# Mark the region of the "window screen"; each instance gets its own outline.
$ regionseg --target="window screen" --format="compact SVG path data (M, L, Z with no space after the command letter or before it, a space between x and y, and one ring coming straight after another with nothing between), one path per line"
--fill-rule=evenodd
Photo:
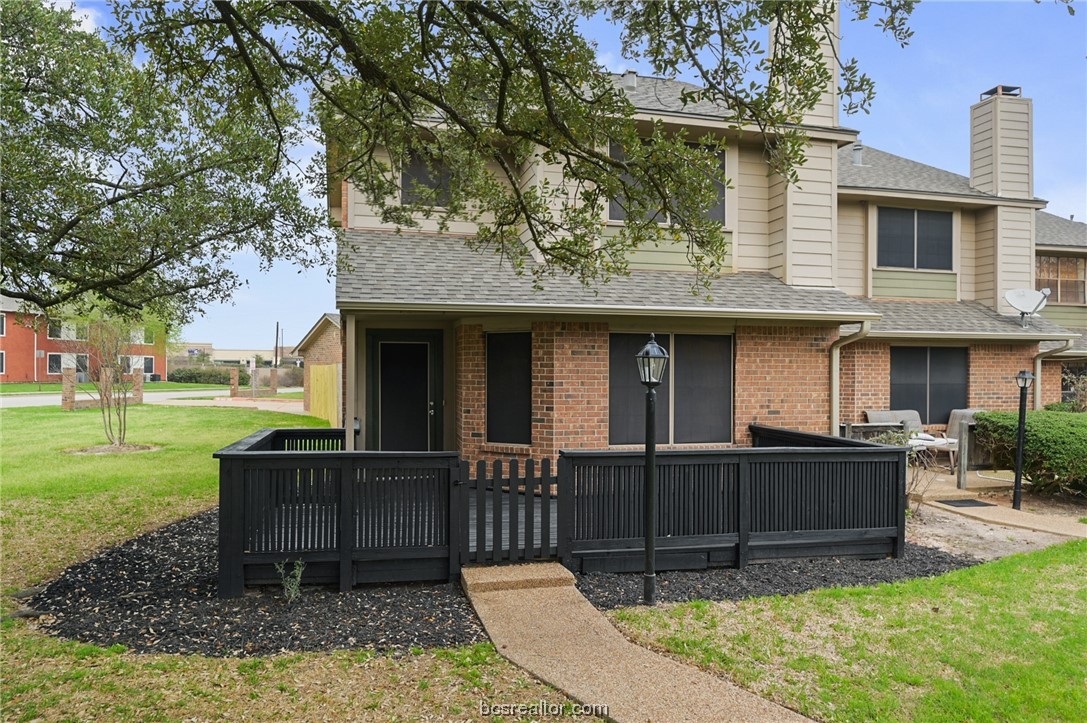
M47 328L47 337L51 339L60 339L62 336L62 325L60 321L49 321Z
M732 440L732 345L730 337L705 335L676 335L674 343L675 428L674 439L675 443L697 443L728 442Z
M879 207L877 225L877 265L885 267L942 270L952 270L952 236L953 218L950 212L932 211Z
M143 372L149 374L154 373L154 356L143 356Z
M0 374L6 374L6 352L0 350Z
M6 336L6 314L0 313L0 336Z
M944 424L949 420L950 410L968 407L968 349L961 347L891 347L890 408L897 410L917 410L924 424Z
M645 421L646 388L641 384L634 355L642 349L648 340L648 334L611 334L609 340L609 444L617 445L630 444L644 444L646 437ZM666 379L657 387L656 416L656 434L658 443L667 444L671 437L669 411L670 405L670 386L667 374ZM671 337L666 334L656 334L656 342L671 355Z
M60 354L49 354L47 357L47 373L51 375L56 375L61 374L62 363Z
M412 154L402 166L401 179L401 202L407 204L416 204L444 206L449 202L451 177L447 169L432 162L429 166L421 156Z
M531 444L532 383L531 372L531 332L518 333L489 333L486 337L486 390L487 440L491 442L518 444Z
M877 262L879 266L913 268L915 263L914 234L914 214L912 210L879 207L878 212L878 239Z

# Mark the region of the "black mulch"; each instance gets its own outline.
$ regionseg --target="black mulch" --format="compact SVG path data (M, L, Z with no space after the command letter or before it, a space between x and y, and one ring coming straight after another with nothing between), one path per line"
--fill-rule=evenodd
M265 655L283 651L323 651L352 647L389 651L470 644L487 640L478 618L458 585L413 584L358 587L348 593L319 586L304 586L300 600L288 605L280 587L251 588L245 597L220 601L216 595L217 574L218 512L217 508L129 541L70 568L26 603L32 608L54 616L41 618L42 627L56 635L104 646L120 644L139 652L203 654L213 656Z
M289 604L278 587L250 588L245 597L226 600L216 598L218 515L217 508L134 539L68 569L26 603L44 614L40 626L56 635L105 646L121 644L134 651L232 656L264 655L284 651L323 651L348 648L401 652L411 649L470 644L487 640L481 625L458 584L365 585L345 594L330 588L306 586L299 601ZM907 556L898 560L822 559L751 565L741 570L728 568L658 573L658 598L665 603L702 598L721 600L801 592L821 587L863 585L936 575L977 563L974 559L953 556L938 550L907 544ZM599 609L641 604L643 582L640 574L590 574L577 576L577 588Z
M684 602L697 599L732 600L772 595L790 595L831 586L861 586L924 577L936 576L958 569L978 564L978 560L954 555L940 550L906 543L906 555L898 559L863 560L846 558L825 558L781 561L749 565L743 569L725 568L657 573L657 597L660 602ZM641 574L590 573L577 576L577 588L596 608L609 609L642 604L644 586Z

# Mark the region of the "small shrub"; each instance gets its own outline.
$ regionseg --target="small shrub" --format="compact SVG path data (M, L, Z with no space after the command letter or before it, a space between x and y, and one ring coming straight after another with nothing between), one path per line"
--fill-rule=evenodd
M167 381L182 383L207 384L215 384L230 385L230 367L179 367L170 370ZM239 386L246 386L250 385L250 374L242 368L239 372Z
M1045 494L1061 493L1087 495L1087 415L1069 412L1051 411L1033 411L1027 413L1023 465L1024 476L1031 481L1033 491ZM978 442L991 450L994 467L1014 468L1018 427L1018 414L1010 412L986 412L976 415Z
M292 366L279 368L277 375L277 385L280 387L298 387L303 386L304 375L304 371L301 367Z
M919 511L924 495L937 477L935 470L926 466L920 456L923 449L909 445L910 434L904 431L886 431L867 439L867 441L898 447L910 447L907 456L908 467L906 486L907 500L914 498L914 512ZM911 510L907 509L907 515Z
M1044 409L1047 411L1064 412L1071 412L1075 411L1074 406L1072 402L1059 402L1045 405Z
M274 563L274 568L280 576L283 589L284 595L288 603L292 604L301 597L301 580L305 565L304 560L298 559L295 562L291 571L287 571L285 561Z
M1063 375L1063 379L1065 383L1069 388L1071 393L1071 398L1067 403L1071 407L1065 411L1084 413L1087 412L1087 371L1066 370Z

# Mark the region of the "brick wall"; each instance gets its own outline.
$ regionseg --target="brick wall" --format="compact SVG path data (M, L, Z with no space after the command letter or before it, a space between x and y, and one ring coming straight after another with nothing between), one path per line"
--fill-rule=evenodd
M735 397L735 440L737 445L746 446L750 444L749 424L756 423L794 428L804 431L825 433L829 426L829 344L839 337L837 328L740 326L736 329Z
M1019 389L1014 379L1019 370L1033 371L1033 358L1038 352L1038 345L979 344L971 347L970 351L969 406L994 411L1017 411L1019 401Z
M1062 399L1062 384L1063 366L1062 362L1050 360L1042 362L1042 405L1060 402ZM1033 409L1033 396L1029 407Z
M336 364L342 364L345 352L340 327L328 322L318 335L302 352L304 363L304 407L305 411L310 411L310 367L315 365Z
M841 351L840 368L840 421L844 423L866 422L865 410L881 410L890 408L890 362L889 343L861 341L843 347Z
M547 322L532 323L532 441L530 445L493 444L486 441L486 378L485 335L481 325L462 325L457 327L455 337L456 390L455 397L455 442L462 455L470 461L518 458L555 459L560 449L607 447L608 428L607 395L608 373L608 340L607 325L603 323Z

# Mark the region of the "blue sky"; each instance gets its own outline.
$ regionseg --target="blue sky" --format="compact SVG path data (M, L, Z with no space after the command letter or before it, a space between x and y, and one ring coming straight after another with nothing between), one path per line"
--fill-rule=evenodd
M961 174L969 175L968 112L980 93L998 84L1020 86L1034 104L1035 195L1050 201L1049 212L1087 221L1087 3L1075 2L1076 16L1069 16L1064 6L1045 0L1039 5L1029 0L949 2L932 0L918 4L910 22L915 34L909 45L902 49L869 22L857 23L842 19L842 55L858 57L862 67L875 81L877 94L869 115L842 116L841 124L859 130L864 144ZM209 306L205 314L183 330L184 341L212 342L218 348L271 348L277 320L289 345L296 344L322 313L335 311L334 287L325 270L302 271L285 262L262 274L253 258L239 257L233 267L249 284L235 295L234 303ZM618 32L601 21L587 24L587 32L597 41L599 58L610 70L645 69L620 58ZM89 14L88 24L108 24L108 7L102 3L76 3Z

